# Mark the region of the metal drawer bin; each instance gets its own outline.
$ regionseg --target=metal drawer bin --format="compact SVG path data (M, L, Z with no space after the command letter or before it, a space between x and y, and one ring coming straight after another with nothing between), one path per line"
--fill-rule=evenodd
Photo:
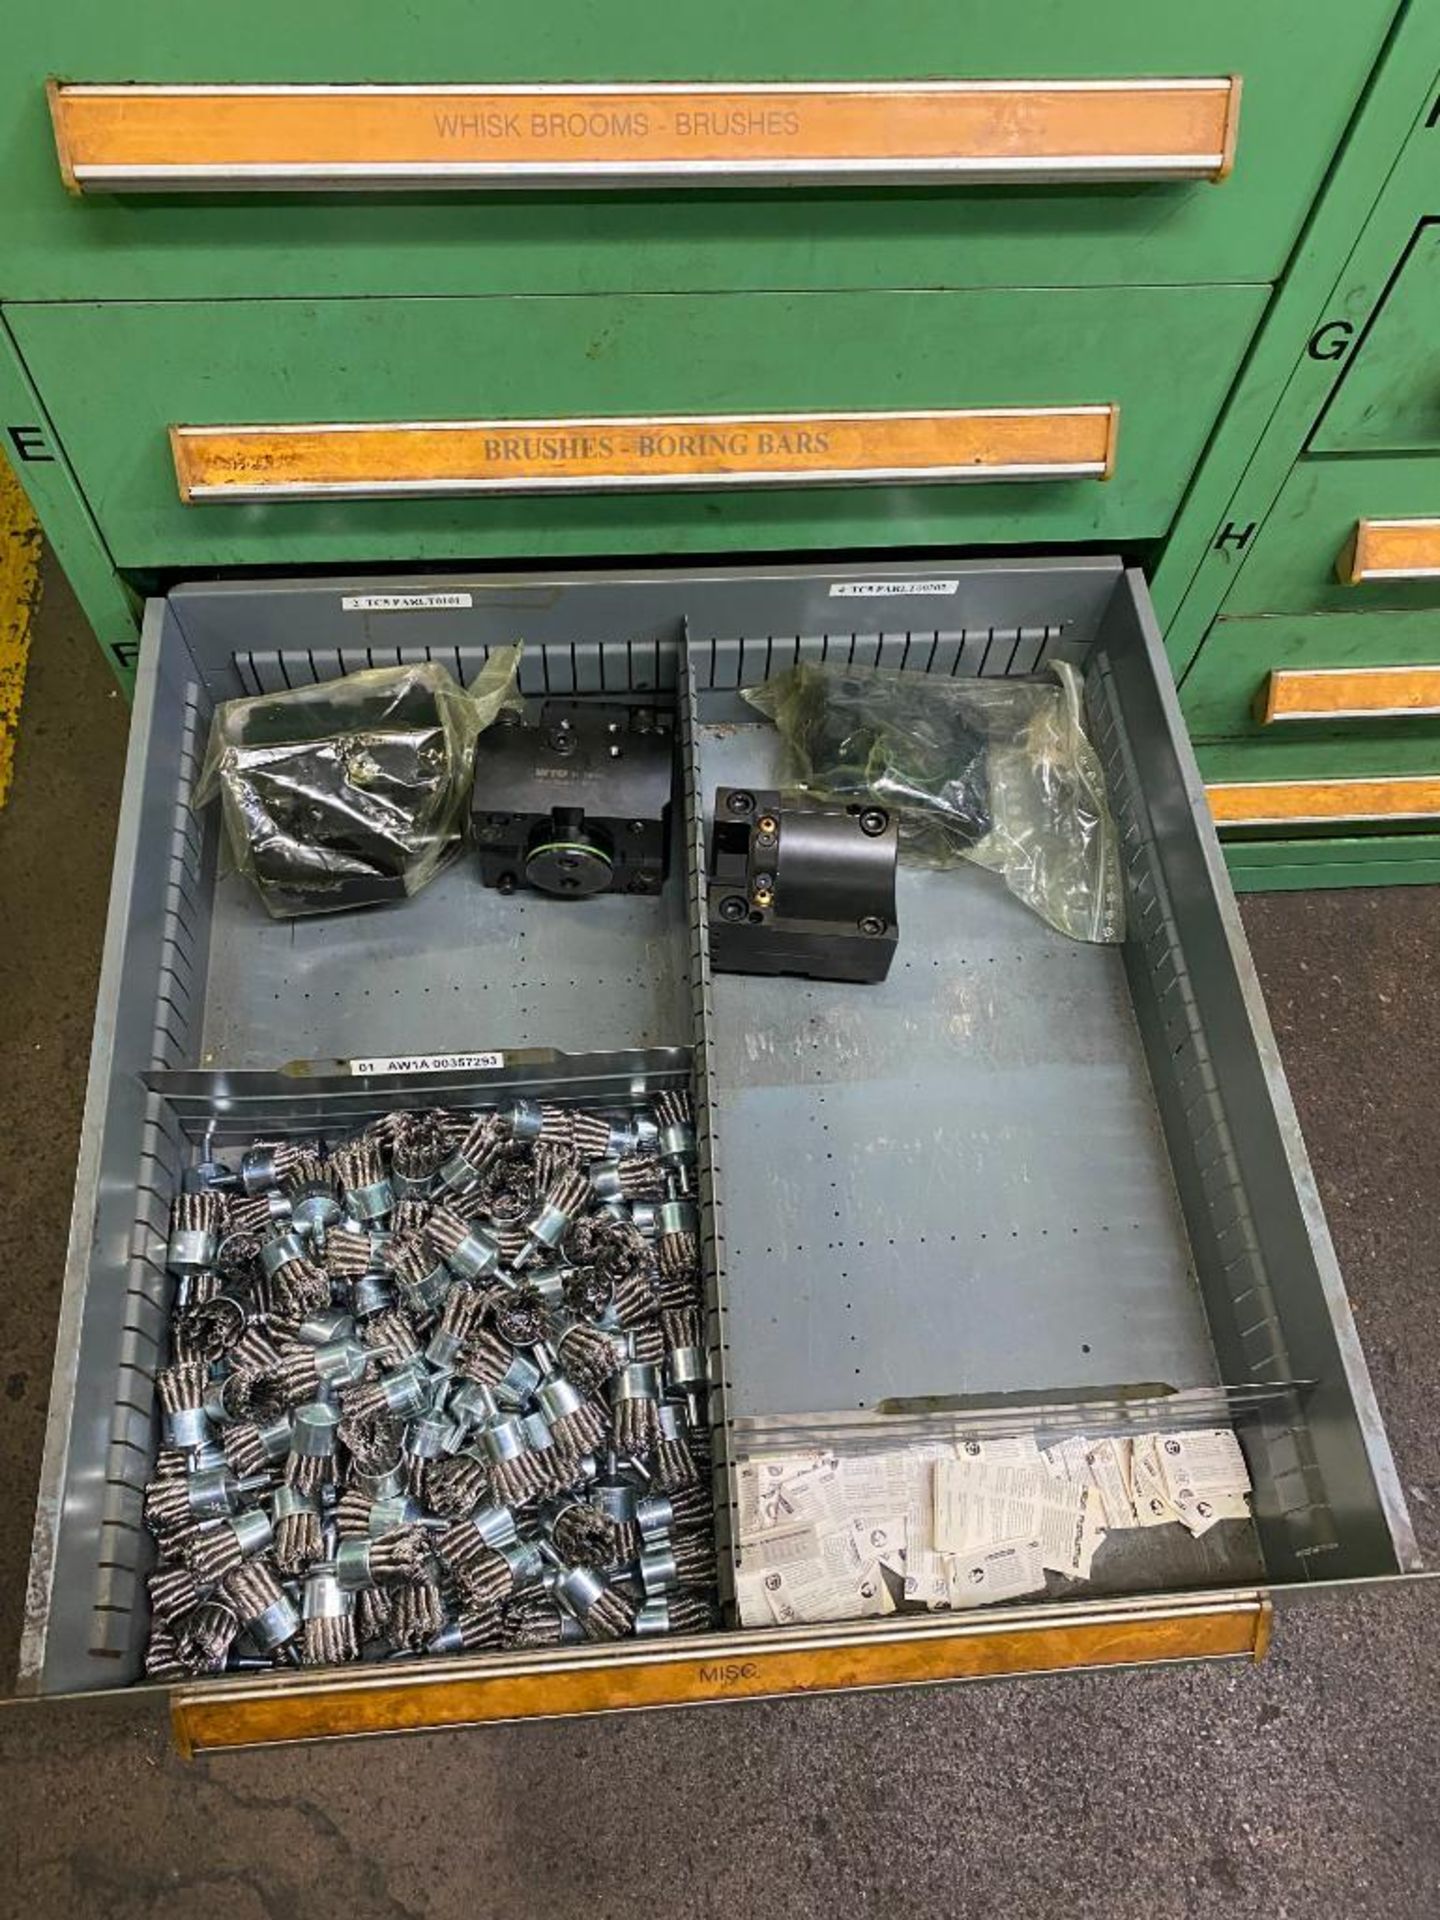
M1108 559L892 567L882 583L857 567L185 585L147 610L75 1203L22 1654L22 1688L33 1695L112 1689L137 1680L146 1631L140 1494L155 1444L152 1384L166 1283L158 1252L171 1187L208 1123L241 1130L257 1112L283 1125L557 1078L601 1100L692 1070L697 1094L723 1577L730 1549L727 1458L798 1432L894 1414L898 1431L936 1400L979 1429L1235 1419L1256 1485L1254 1522L1178 1557L1137 1553L1102 1583L1030 1605L811 1628L215 1680L175 1693L176 1730L185 1746L225 1745L570 1712L1263 1650L1272 1595L1416 1569L1415 1545L1142 579ZM881 988L711 976L702 915L705 802L715 785L768 772L775 742L737 693L801 657L878 661L929 675L1029 673L1059 649L1084 666L1089 717L1123 840L1130 932L1124 948L1081 947L1052 934L986 875L901 872L899 959ZM219 860L215 822L188 801L216 700L402 659L436 658L469 678L491 646L524 639L523 690L618 696L674 688L681 716L684 848L664 897L566 903L495 896L463 861L403 909L277 924ZM503 1049L506 1066L453 1087L441 1076L340 1079L351 1057L461 1049ZM358 613L344 602L380 592L409 610ZM273 1071L292 1061L333 1063L308 1080Z

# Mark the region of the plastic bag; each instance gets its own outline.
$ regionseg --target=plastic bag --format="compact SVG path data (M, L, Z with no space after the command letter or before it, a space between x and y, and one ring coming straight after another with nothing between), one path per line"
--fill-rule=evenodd
M287 918L404 898L419 892L453 856L462 842L476 739L504 707L523 708L516 686L520 647L495 650L471 688L463 690L444 667L429 663L367 670L283 693L231 700L217 708L193 804L203 807L219 793L228 842L236 867L251 879L272 916Z
M1116 944L1124 939L1124 901L1116 831L1106 798L1103 768L1084 731L1080 675L1068 663L1055 662L1039 677L948 679L884 668L805 662L744 693L745 699L775 722L786 744L785 782L832 800L870 800L900 809L902 855L917 864L945 868L965 859L1000 874L1011 891L1058 931L1078 940Z

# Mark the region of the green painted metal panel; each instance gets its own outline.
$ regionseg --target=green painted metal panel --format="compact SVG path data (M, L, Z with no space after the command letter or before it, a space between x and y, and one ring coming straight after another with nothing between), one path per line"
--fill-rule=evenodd
M1431 834L1385 838L1263 843L1225 842L1224 850L1232 884L1237 892L1296 890L1360 886L1440 883L1440 838Z
M1309 611L1360 612L1387 609L1440 612L1440 581L1373 581L1358 585L1343 584L1336 575L1337 562L1360 518L1440 518L1440 460L1420 456L1312 457L1298 461L1252 543L1252 549L1225 603L1226 613Z
M251 0L244 7L158 6L147 0L50 0L13 10L0 69L0 144L7 184L0 202L0 298L27 299L725 289L740 288L1272 280L1279 275L1397 11L1397 0L1154 0L1142 7L1119 0L893 0L886 6L776 5L773 0L668 0L664 6L572 0L518 8L491 0L430 0L422 7L356 7L351 0ZM1224 185L613 196L513 195L301 196L70 200L60 184L42 89L48 75L91 81L695 81L1198 76L1233 72L1245 81L1237 167Z
M1344 375L1347 359L1379 304L1418 221L1432 206L1440 123L1431 124L1440 88L1440 6L1410 5L1397 29L1256 343L1152 579L1152 591L1173 665L1183 673L1249 562L1265 519L1328 398Z
M139 601L119 578L94 519L76 481L53 424L25 370L0 309L0 443L28 497L114 672L128 691L138 651Z
M1237 740L1196 743L1196 755L1205 781L1296 780L1440 773L1440 724L1377 722L1352 738L1341 739L1329 732L1282 740Z
M1314 451L1396 452L1440 450L1440 218L1421 225L1375 318L1350 357L1345 375L1309 443ZM1440 213L1440 151L1437 147L1435 205Z
M1421 831L1410 833L1378 833L1342 835L1316 839L1285 837L1268 840L1235 840L1227 844L1230 860L1261 868L1282 868L1288 865L1355 864L1368 861L1378 867L1402 866L1424 860L1440 862L1440 834Z
M1263 727L1254 720L1253 701L1273 669L1440 665L1440 611L1425 613L1344 614L1223 618L1216 623L1181 686L1181 700L1190 734L1197 739L1252 738L1273 741L1278 737L1312 739L1326 732L1342 740L1353 736L1358 723L1324 726L1309 722ZM1427 726L1431 739L1440 740L1438 723L1387 719L1363 723L1388 738L1403 728Z
M1231 288L486 299L291 301L34 306L13 309L14 332L118 564L129 567L397 560L971 544L1112 543L1162 534L1264 305L1263 289ZM167 440L169 424L372 420L1054 404L1114 403L1121 407L1116 473L1108 482L853 487L513 498L185 506L179 502Z

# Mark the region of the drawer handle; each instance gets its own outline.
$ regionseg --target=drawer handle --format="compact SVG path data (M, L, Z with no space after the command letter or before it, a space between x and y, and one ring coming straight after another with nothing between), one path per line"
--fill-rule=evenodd
M659 1651L626 1643L539 1655L492 1654L438 1666L269 1675L198 1683L172 1693L172 1722L177 1746L187 1758L198 1752L297 1741L664 1706L1185 1660L1264 1657L1270 1639L1271 1601L1260 1592L1176 1598L1165 1610L1119 1601L1012 1611L1006 1620L906 1624L905 1629L842 1624L832 1629L718 1636Z
M187 502L478 495L690 487L773 486L855 483L1106 479L1112 471L1119 409L1113 406L932 411L621 417L294 425L174 426L170 431L180 497Z
M1440 715L1440 667L1383 666L1366 668L1280 669L1269 673L1254 703L1256 720L1263 725L1310 721L1333 721L1393 717L1420 717Z
M424 184L537 187L702 186L730 182L770 185L1221 180L1234 162L1241 82L1230 78L819 84L420 86L285 85L261 86L48 84L61 176L73 192L242 188L360 190Z
M1248 827L1419 821L1440 818L1440 775L1227 782L1207 784L1206 791L1215 824L1227 827Z
M1440 518L1416 519L1360 520L1338 559L1337 574L1341 583L1358 585L1385 580L1419 580L1440 578Z

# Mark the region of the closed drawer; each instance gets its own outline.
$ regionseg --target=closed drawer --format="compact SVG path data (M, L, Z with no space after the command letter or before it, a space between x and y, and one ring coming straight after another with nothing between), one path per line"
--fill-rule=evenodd
M910 0L866 16L833 5L786 10L749 0L729 9L683 0L663 11L566 1L526 13L446 0L404 16L321 1L302 11L259 0L243 19L206 18L203 33L162 23L138 0L98 10L87 0L59 0L12 31L0 91L0 146L7 155L7 192L0 213L0 298L174 297L916 285L1154 283L1274 279L1280 272L1396 11L1395 0L1315 0L1303 35L1277 10L1224 0L1200 9L1166 0L1138 12L1113 0L1080 8L1049 0L1014 10ZM1005 128L1039 186L879 184L836 190L808 186L585 193L342 193L334 180L321 195L70 199L62 180L43 92L50 76L95 83L573 85L635 82L842 85L880 81L1147 83L1242 79L1244 102L1235 170L1222 186L1164 174L1221 172L1226 140L1181 129L1178 154L1151 153L1139 185L1095 185L1085 174L1136 175L1137 146L1177 143L1173 124L1150 125L1143 101L1118 120L1102 96L1097 130L1061 152L1071 181L1047 179L1047 139L1024 100ZM451 139L463 150L468 140L463 114Z
M1268 885L1271 866L1311 874L1311 884L1344 884L1330 873L1360 877L1368 858L1375 881L1388 876L1372 857L1384 840L1387 860L1416 866L1416 877L1433 878L1425 857L1408 850L1440 827L1440 623L1433 614L1379 613L1257 617L1216 621L1183 685L1182 702L1197 749L1212 813L1228 845L1288 846L1258 858L1253 884Z
M1274 615L1216 621L1182 685L1182 705L1192 737L1198 740L1240 738L1276 740L1341 728L1348 737L1365 726L1388 738L1419 721L1440 719L1440 621L1432 614L1381 613L1298 616Z
M23 357L117 564L124 567L937 543L962 536L974 544L1152 538L1165 530L1263 304L1258 289L658 297L647 299L360 301L21 307L7 313ZM294 435L218 449L254 496L244 504L202 487L188 505L180 496L169 431L198 428L392 423L388 436L348 436L345 500L285 497ZM938 468L919 462L899 423L890 421L858 466L853 422L820 447L814 420L772 433L764 471L728 450L735 415L1026 409L1031 424L1010 416L999 441L972 433L946 439ZM501 479L555 489L550 499L507 490L477 498L475 460L494 441ZM1079 477L914 484L945 468L946 446L962 472L1060 473ZM427 448L408 427L485 422L461 450L452 432ZM635 419L667 423L645 442L670 453L637 451ZM1064 414L1097 409L1077 435L1055 439Z
M1378 457L1308 457L1298 462L1257 534L1225 604L1228 613L1401 611L1440 608L1440 454Z
M1341 830L1317 839L1225 835L1224 844L1227 867L1236 892L1294 890L1389 884L1435 884L1440 881L1440 835L1411 832L1389 835L1371 832L1347 834Z
M175 1696L177 1735L187 1749L626 1707L1263 1651L1272 1595L1411 1569L1415 1549L1246 948L1202 806L1142 579L1111 561L944 562L895 569L880 632L856 633L868 568L448 577L444 604L424 606L424 578L194 583L147 609L21 1667L32 1694L118 1689L137 1680L147 1629L145 1536L133 1522L156 1436L148 1409L164 1311L164 1199L197 1151L232 1148L241 1121L305 1132L327 1101L352 1119L399 1104L473 1103L579 1076L591 1089L673 1084L694 1056L718 1498L730 1510L732 1465L776 1431L854 1429L878 1405L943 1397L993 1435L1052 1421L1093 1434L1143 1421L1238 1424L1256 1490L1253 1522L1226 1521L1197 1541L1162 1528L1097 1561L1094 1580L962 1619L900 1611L886 1620L200 1681ZM1029 672L1061 642L1084 673L1089 729L1110 781L1128 897L1126 947L1072 946L979 875L901 872L902 959L882 986L859 988L711 974L700 857L713 787L771 774L777 742L736 691L802 657L877 660L923 675ZM677 701L684 842L663 896L512 902L459 863L396 911L271 922L239 876L221 872L213 818L190 804L214 702L229 695L326 678L360 661L429 655L463 674L523 632L523 689ZM479 1071L336 1077L357 1051L474 1048L506 1056ZM954 981L968 968L987 977L987 1046L953 1019ZM331 1072L277 1075L265 1068L302 1058ZM893 1311L898 1269L912 1312Z
M1377 726L1344 740L1311 736L1253 742L1202 743L1197 750L1212 814L1224 835L1260 838L1413 835L1440 830L1440 729L1433 724L1389 733Z
M1434 320L1440 311L1440 220L1427 220L1419 227L1391 285L1361 341L1353 348L1344 374L1309 442L1314 451L1376 453L1440 452L1440 345Z

